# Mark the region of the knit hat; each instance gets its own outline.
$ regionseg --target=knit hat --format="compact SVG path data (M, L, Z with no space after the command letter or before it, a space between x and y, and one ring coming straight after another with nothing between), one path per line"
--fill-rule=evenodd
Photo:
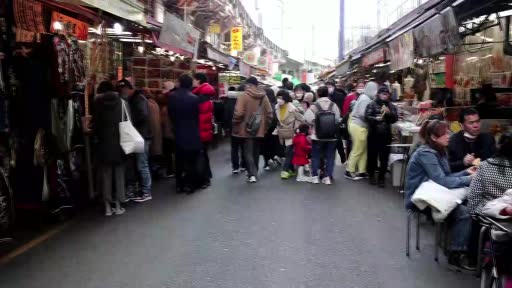
M378 90L378 94L385 93L390 94L389 88L385 85L381 86L380 86Z
M258 84L258 80L256 78L252 76L253 77L251 77L246 80L246 84L251 84L257 86Z
M118 82L118 88L121 88L126 87L130 89L133 89L133 85L131 83L128 79L125 78L119 81Z

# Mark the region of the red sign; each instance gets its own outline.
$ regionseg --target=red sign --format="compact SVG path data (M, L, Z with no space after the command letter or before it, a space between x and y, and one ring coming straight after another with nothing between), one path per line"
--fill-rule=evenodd
M88 31L89 25L86 23L78 20L59 13L57 12L53 12L52 15L50 31L52 32L56 32L54 28L54 22L60 22L62 26L62 32L71 35L75 36L79 40L86 41L88 36Z
M383 62L386 60L386 53L385 48L380 48L380 49L373 51L370 53L364 56L362 63L363 67L369 67L369 66Z

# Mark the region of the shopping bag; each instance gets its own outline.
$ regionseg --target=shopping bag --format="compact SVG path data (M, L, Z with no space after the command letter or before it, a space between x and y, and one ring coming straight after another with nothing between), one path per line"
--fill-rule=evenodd
M129 114L127 111L125 101L121 99L122 105L122 120L119 124L120 142L121 147L126 154L139 153L144 153L144 139L132 124Z
M432 210L433 219L437 222L442 222L451 212L454 209L466 199L468 194L468 188L463 188L449 189L431 180L429 180L421 184L412 196L411 200L421 211L429 206Z

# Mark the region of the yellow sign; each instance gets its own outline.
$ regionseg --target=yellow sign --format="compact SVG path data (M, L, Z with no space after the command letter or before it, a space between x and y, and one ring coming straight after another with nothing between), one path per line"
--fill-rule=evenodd
M243 51L243 31L242 27L232 27L231 30L231 50L234 51Z
M209 33L218 34L222 33L221 32L221 28L220 24L216 23L213 23L209 25L209 30L208 28Z

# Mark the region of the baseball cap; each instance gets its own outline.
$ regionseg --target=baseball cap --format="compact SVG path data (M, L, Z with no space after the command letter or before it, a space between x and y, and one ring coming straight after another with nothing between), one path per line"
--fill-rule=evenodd
M125 79L123 79L119 81L118 82L118 88L120 89L126 87L130 89L133 89L133 87L130 81L124 78Z

